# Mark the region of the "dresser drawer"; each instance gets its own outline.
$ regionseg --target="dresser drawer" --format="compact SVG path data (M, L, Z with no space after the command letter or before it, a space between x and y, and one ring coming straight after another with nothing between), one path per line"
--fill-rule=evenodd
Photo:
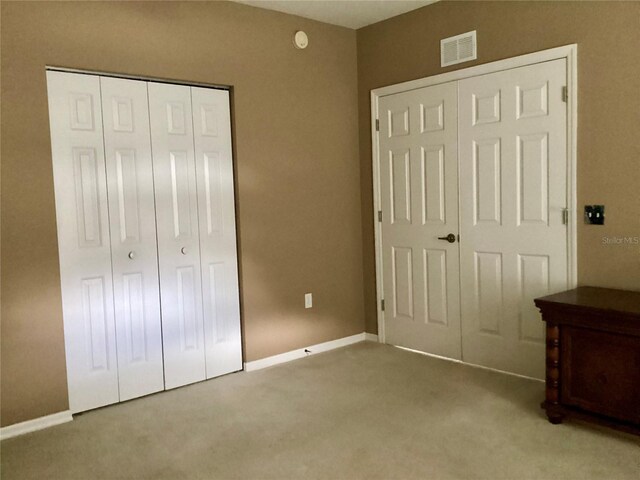
M561 390L561 403L578 407L582 409L633 422L640 422L640 337L623 335L563 325L560 342L562 353L560 361L562 373Z

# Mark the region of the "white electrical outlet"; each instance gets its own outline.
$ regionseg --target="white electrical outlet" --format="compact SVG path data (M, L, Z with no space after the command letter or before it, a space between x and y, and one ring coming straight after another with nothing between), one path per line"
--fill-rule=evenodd
M306 293L305 296L305 309L312 308L313 301L312 300L312 293Z

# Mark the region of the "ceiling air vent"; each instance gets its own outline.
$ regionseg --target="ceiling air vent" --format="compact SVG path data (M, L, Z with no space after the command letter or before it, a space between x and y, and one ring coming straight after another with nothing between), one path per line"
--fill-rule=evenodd
M477 55L476 31L469 32L454 36L441 40L441 67L443 67L468 61L476 59Z

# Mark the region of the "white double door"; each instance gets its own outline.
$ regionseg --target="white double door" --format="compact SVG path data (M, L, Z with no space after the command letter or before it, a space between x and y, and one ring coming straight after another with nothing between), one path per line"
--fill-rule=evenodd
M565 60L557 60L386 96L379 99L379 163L382 218L382 264L385 342L506 371L543 379L544 375L544 326L532 301L535 297L568 288L567 226L564 221L567 198L566 106L561 94L566 78Z
M242 369L229 100L226 91L71 73L47 72L69 395L71 412L79 412Z

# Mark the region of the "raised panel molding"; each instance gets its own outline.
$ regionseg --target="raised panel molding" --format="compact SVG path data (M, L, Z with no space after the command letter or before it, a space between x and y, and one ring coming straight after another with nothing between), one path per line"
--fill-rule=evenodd
M172 205L173 213L174 232L175 238L186 237L191 237L190 196L188 159L187 152L179 151L171 151L169 154L171 178Z
M185 107L183 103L179 102L167 102L167 130L169 134L173 134L184 135L186 132Z
M425 302L425 319L427 323L435 323L444 325L448 325L447 314L447 280L446 257L446 250L423 249L424 300Z
M145 362L148 360L148 349L145 322L144 299L144 285L142 273L130 273L122 276L123 284L123 298L124 322L126 326L127 348L130 362L136 362L140 361Z
M113 126L113 130L120 132L134 132L134 119L132 99L131 98L115 97L112 100Z
M180 330L181 347L183 351L197 349L199 348L199 343L197 323L195 291L196 285L194 268L190 266L186 267L181 267L177 269L177 302L178 322Z
M548 154L548 137L546 133L537 134L518 137L517 141L518 191L518 224L548 224L548 187L549 177Z
M107 315L104 279L103 277L81 279L82 291L82 308L84 323L84 329L86 337L86 347L89 354L85 357L91 362L88 366L90 371L102 370L106 370L110 369L109 360L108 331L107 324Z
M102 240L97 162L95 148L73 148L72 152L75 174L76 206L78 233L78 243L80 247L97 247L102 245Z
M224 312L225 292L225 286L226 282L225 273L225 265L221 262L209 263L209 275L210 295L213 332L213 344L226 342L226 327L224 314L220 312Z
M473 111L472 126L500 122L501 98L501 91L497 91L493 93L485 95L479 95L473 94L472 98L473 106Z
M217 105L201 105L201 123L202 121L201 130L203 136L207 136L218 137Z
M411 181L410 152L408 149L397 152L389 151L390 184L392 215L391 224L411 224Z
M388 110L388 120L389 130L388 134L389 138L394 137L409 135L410 131L409 116L409 107L404 108L406 109L400 110Z
M70 106L70 128L73 130L81 130L90 131L94 130L93 101L93 96L88 93L72 93L69 98Z
M550 280L549 275L549 255L540 255L518 254L518 260L519 284L521 296L519 314L520 339L526 341L531 341L539 343L544 343L544 326L540 314L533 301L535 298L543 296L549 293Z
M502 254L493 252L474 252L475 268L475 289L474 293L476 301L476 311L478 315L479 331L492 334L500 335L500 326L502 318L502 306L503 302L502 285Z
M139 207L137 186L138 182L137 176L136 153L133 149L115 150L119 212L118 210L120 233L120 239L122 243L131 242L133 243L138 242L140 233L139 216Z
M530 87L527 87L516 86L517 102L517 113L516 118L519 119L534 117L544 116L548 115L548 82L546 82L541 85Z
M222 195L221 176L220 154L217 152L203 152L204 170L205 200L206 206L207 231L208 235L216 234L222 236L223 224L223 213L222 209L223 201Z
M474 211L474 225L483 224L495 224L497 225L501 223L501 150L500 139L487 139L489 140L473 141Z
M421 133L437 131L444 129L444 103L442 102L436 105L426 106L422 104L420 105L421 115L420 114L421 122Z
M412 249L405 247L392 247L393 296L394 317L404 317L410 319L414 319L413 290L413 273L412 269L413 261Z
M422 148L422 187L423 191L422 199L423 203L422 207L422 224L445 224L445 182L444 159L444 144Z

